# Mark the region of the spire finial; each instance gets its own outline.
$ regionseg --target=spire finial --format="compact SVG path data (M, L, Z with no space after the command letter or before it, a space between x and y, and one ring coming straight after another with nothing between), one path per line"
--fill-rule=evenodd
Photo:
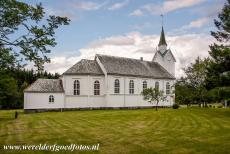
M161 16L162 24L162 28L164 23L163 22L164 15L163 14L159 15Z

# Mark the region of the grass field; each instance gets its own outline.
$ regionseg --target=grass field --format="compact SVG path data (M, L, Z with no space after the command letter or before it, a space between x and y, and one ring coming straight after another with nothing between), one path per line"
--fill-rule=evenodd
M177 154L182 153L221 153L225 154L230 153L230 109L214 109L184 108L179 110L167 109L160 109L158 112L153 109L131 110L104 110L82 111L54 112L50 112L31 114L21 114L18 119L14 120L14 111L0 111L0 153L50 153L46 151L6 151L2 149L3 145L10 144L51 144L58 144L62 145L74 143L75 144L100 144L99 151L85 151L79 153L106 153L111 154L130 153L134 154L151 153L173 153Z

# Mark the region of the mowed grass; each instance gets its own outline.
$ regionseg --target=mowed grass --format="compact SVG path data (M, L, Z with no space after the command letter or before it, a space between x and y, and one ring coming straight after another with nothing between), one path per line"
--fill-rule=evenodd
M20 114L18 119L14 120L14 111L0 111L0 153L49 153L49 151L2 151L3 145L10 144L27 144L58 144L62 145L71 144L100 144L99 151L76 151L71 153L98 153L117 154L128 153L132 154L157 153L173 153L177 154L182 153L221 153L225 154L230 153L230 109L216 109L185 108L177 110L167 109L160 109L158 112L153 109L127 110L103 110L81 111L50 112L31 114Z

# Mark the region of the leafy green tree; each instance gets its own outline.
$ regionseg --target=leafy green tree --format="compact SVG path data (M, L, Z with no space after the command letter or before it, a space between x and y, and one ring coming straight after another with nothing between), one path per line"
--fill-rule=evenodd
M218 95L219 93L219 97L221 100L222 102L223 100L224 104L230 101L230 87L220 87L218 88L219 92ZM215 89L217 89L216 87Z
M155 105L156 112L158 109L158 105L160 101L164 101L166 98L166 96L164 96L164 92L159 90L158 88L154 88L150 87L152 88L147 88L143 90L141 94L144 96L144 100L145 100L151 103L152 105L154 101L155 103L156 101L156 107Z
M218 17L219 18L214 20L214 23L217 29L217 31L216 32L212 31L211 34L218 42L218 44L215 43L210 46L210 50L209 53L211 57L211 63L209 68L208 69L206 84L207 89L212 89L216 87L229 87L230 85L230 0L227 0L221 12L219 13Z
M191 105L192 102L194 102L195 95L194 88L186 82L186 81L182 76L182 78L176 81L175 86L175 100L177 104L186 104L187 106Z
M51 52L50 51L49 47L52 47L56 45L55 38L54 39L55 30L61 25L68 25L70 20L67 17L51 16L45 19L45 13L43 8L41 4L34 6L25 3L20 1L12 0L1 0L0 3L0 63L1 69L6 69L11 66L20 65L20 61L27 60L32 61L38 69L43 69L43 64L50 61L46 54Z
M221 99L219 95L219 89L218 88L214 88L210 90L206 93L205 97L206 101L210 103L217 102L221 101Z
M6 108L21 108L23 100L23 91L25 87L33 82L40 76L47 78L56 78L58 74L54 75L45 73L42 72L44 63L48 62L50 61L47 55L50 51L50 48L56 46L55 37L55 31L62 25L68 25L70 21L67 17L51 16L47 16L41 4L34 6L25 3L20 1L14 0L1 0L0 3L0 101L1 107ZM33 62L39 71L41 73L36 73L32 71L23 69L24 64L28 61Z
M198 57L193 64L192 62L191 65L188 67L184 69L186 75L185 80L186 78L186 84L190 86L194 91L194 96L193 100L196 101L201 105L201 101L203 103L205 103L205 96L207 92L207 90L205 86L205 83L207 71L207 65L208 67L210 63L210 59L206 58L207 59L201 59Z

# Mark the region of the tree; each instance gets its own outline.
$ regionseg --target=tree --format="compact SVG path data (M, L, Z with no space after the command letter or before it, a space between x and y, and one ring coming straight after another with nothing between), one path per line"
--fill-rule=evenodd
M216 32L212 31L211 34L218 42L218 44L214 43L215 44L210 45L210 49L209 53L211 57L211 63L209 68L208 69L206 84L207 89L212 89L216 87L229 87L230 85L230 34L230 0L227 0L222 10L219 14L217 19L214 20L214 23L217 29L217 31Z
M186 104L188 106L194 101L195 95L194 88L186 82L186 79L182 77L182 78L176 81L175 86L175 99L176 103L181 104Z
M11 76L1 74L0 77L0 108L4 108L6 109L13 108L17 108L18 105L16 104L18 103L17 99L19 95L18 96L17 88L18 90L17 82L14 78L10 77Z
M154 88L150 87L152 88L147 88L143 90L141 94L144 96L144 100L145 100L151 103L151 105L154 100L156 103L156 107L155 105L156 112L158 109L158 105L159 101L164 101L166 98L166 96L164 96L164 92L159 90L158 88Z
M210 59L209 58L203 59L201 59L198 57L193 64L192 62L191 65L188 67L184 69L186 75L185 80L186 80L186 84L188 84L194 91L195 92L193 96L195 97L192 99L200 103L198 104L201 105L201 102L205 103L205 96L207 92L207 90L205 86L205 83L207 71L207 65L208 67L210 63ZM205 105L207 105L206 103Z
M33 62L38 69L42 71L44 63L51 61L45 54L50 53L49 47L52 47L56 45L55 38L54 39L55 30L61 25L68 25L70 20L67 17L51 16L45 19L45 13L41 3L35 6L30 5L25 3L14 0L8 0L6 1L2 0L0 3L0 65L1 69L6 69L9 67L21 66L20 62L27 60Z
M222 99L223 102L224 100L225 106L226 104L227 106L230 101L230 87L221 87L220 90L220 96Z

